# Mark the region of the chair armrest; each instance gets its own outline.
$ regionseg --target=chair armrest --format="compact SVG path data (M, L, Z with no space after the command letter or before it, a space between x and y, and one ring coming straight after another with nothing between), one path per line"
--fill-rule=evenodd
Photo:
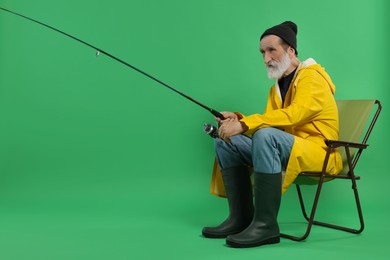
M368 144L355 143L351 142L335 140L325 140L326 145L329 147L336 148L341 146L344 147L349 147L363 149L367 148Z

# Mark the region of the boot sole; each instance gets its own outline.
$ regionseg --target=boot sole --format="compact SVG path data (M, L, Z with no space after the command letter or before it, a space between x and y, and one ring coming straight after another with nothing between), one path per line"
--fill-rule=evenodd
M234 235L239 233L243 230L241 229L234 232L222 233L208 233L204 231L202 231L202 235L207 238L227 238L227 236L232 235Z
M202 233L203 237L208 238L214 238L216 239L221 238L225 238L229 235L231 234L211 234L203 232Z
M246 243L240 243L228 240L226 240L227 245L231 247L238 248L244 248L255 247L270 244L276 244L280 242L280 237L274 237L258 242L250 243L244 244Z
M237 230L233 232L221 233L210 233L203 231L202 230L202 235L207 238L227 238L227 236L232 235L239 234L237 233L243 232L241 231L245 229L243 228L238 230Z
M211 233L213 232L208 232L204 230L205 228L202 231L202 235L207 238L227 238L227 236L232 235L238 234L244 230L246 226L243 227L239 229L228 232L223 233L221 232Z

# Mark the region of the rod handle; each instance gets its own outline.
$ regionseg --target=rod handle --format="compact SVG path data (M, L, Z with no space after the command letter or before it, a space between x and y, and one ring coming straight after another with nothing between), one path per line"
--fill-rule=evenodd
M219 112L214 110L215 109L210 109L210 112L215 116L221 119L222 120L224 120L225 119L223 115Z

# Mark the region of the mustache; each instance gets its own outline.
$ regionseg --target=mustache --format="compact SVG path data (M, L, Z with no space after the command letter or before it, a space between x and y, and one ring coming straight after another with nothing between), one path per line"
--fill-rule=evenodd
M273 68L277 67L280 63L279 63L275 61L270 61L266 64L267 68Z

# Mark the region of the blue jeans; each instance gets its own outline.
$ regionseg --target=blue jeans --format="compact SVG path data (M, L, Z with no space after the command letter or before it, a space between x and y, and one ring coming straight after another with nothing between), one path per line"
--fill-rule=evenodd
M253 167L255 172L266 173L280 173L286 169L291 150L294 142L294 136L290 134L275 128L262 128L255 132L252 137L250 137L243 135L237 135L230 138L231 142L229 143L217 138L215 140L215 149L217 161L221 170L228 168L246 165Z

